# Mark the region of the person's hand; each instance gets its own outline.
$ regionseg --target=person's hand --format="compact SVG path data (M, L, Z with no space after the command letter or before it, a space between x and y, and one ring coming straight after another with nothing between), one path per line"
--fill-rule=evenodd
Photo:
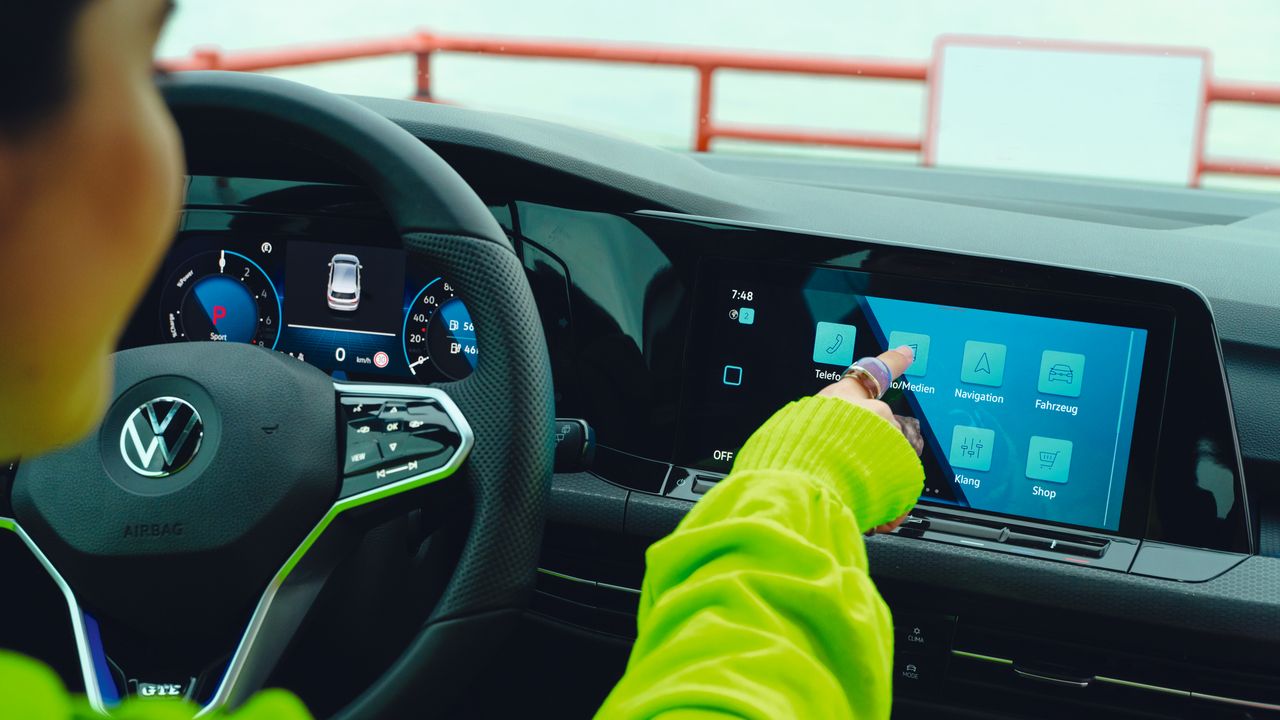
M872 398L863 384L852 378L844 378L820 390L818 396L835 397L865 408L879 415L900 429L918 455L922 453L924 444L918 419L902 416L895 416L887 404L876 398ZM897 379L914 361L914 354L909 346L904 346L882 353L879 358L889 368L893 379ZM876 527L871 532L890 532L898 527L906 518L905 514L895 520Z

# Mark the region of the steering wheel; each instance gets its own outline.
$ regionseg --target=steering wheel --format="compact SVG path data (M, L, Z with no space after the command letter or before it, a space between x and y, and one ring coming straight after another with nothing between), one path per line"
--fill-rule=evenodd
M533 297L512 244L477 195L437 154L391 121L353 102L306 86L260 75L199 72L174 75L162 88L180 126L213 116L227 133L277 133L299 151L325 159L353 175L381 199L409 254L419 255L451 279L474 317L480 351L474 373L461 381L430 387L336 383L323 372L282 354L250 345L204 342L138 348L116 353L114 398L100 428L75 446L22 462L12 488L13 519L0 518L0 528L16 532L53 576L67 600L88 698L95 707L108 710L126 694L187 696L204 706L201 714L237 706L263 685L312 605L331 570L373 524L425 507L424 518L468 519L455 566L431 615L388 670L337 716L345 718L406 716L413 705L439 707L464 688L512 627L532 588L552 467L554 418L549 360ZM376 446L388 462L364 470L351 460Z

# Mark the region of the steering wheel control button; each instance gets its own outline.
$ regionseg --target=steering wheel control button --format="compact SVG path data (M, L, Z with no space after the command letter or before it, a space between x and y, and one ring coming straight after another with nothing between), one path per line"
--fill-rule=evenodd
M390 422L405 420L409 413L407 403L403 401L389 400L384 402L378 414L379 419Z
M381 399L361 398L343 398L344 417L350 422L370 418L376 418L383 408Z
M438 455L453 447L448 438L442 438L432 437L435 433L428 431L416 433L401 433L385 436L379 443L383 450L384 457L392 460L402 458L426 458Z
M376 418L367 418L348 422L347 426L349 434L369 439L376 439L382 432L384 423Z
M375 467L383 461L378 442L369 440L349 443L344 466L344 472L348 474L359 472Z
M341 397L340 403L346 427L344 468L345 474L341 495L345 497L435 472L448 464L463 445L463 439L451 415L440 402L432 398L354 395ZM405 392L424 393L429 391L415 389ZM391 386L380 386L392 391Z

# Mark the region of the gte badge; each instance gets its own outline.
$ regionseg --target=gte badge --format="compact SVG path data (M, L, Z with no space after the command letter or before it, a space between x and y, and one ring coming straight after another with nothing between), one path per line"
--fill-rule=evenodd
M191 404L180 398L166 396L152 399L135 409L125 421L120 433L120 451L126 465L136 473L145 477L163 478L182 470L193 460L199 449L203 435L203 423L198 412Z
M164 697L171 698L185 697L183 684L177 683L153 683L130 679L130 683L133 687L135 697L158 698ZM185 687L194 687L195 678L191 678Z

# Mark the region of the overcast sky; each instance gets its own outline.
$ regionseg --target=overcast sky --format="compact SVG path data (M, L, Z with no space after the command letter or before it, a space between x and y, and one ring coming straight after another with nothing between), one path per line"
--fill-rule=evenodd
M1273 0L898 0L790 0L782 3L753 0L649 0L627 3L610 0L183 0L161 46L161 56L185 55L197 44L233 49L403 34L422 28L445 32L637 42L906 59L928 59L935 38L944 32L1203 47L1211 50L1216 77L1280 83L1280 3ZM689 147L693 128L695 80L690 70L457 56L440 56L432 67L438 96L464 104L577 124L669 147ZM921 130L925 96L919 84L823 79L750 73L725 73L717 78L717 119L818 128L914 133ZM1210 113L1207 149L1210 155L1244 157L1280 162L1280 108L1218 107ZM390 58L295 69L279 73L338 92L403 97L412 93L415 72L410 58ZM724 143L719 149L762 151L758 147ZM1227 185L1232 181L1210 180L1206 185Z

